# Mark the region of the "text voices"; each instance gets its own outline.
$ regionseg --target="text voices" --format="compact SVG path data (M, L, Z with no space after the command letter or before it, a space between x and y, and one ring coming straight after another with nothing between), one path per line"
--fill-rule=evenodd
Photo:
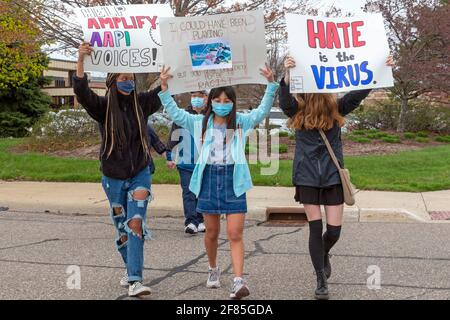
M91 56L91 60L93 65L99 65L101 61L106 66L116 66L135 67L146 67L152 65L156 65L157 52L156 48L146 48L141 50L137 49L111 50L103 50L105 51L98 50L94 52Z

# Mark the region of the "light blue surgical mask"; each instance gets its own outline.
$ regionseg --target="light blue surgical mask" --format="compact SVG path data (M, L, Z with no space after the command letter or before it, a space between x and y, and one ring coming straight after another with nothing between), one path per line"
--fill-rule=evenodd
M135 84L133 80L129 80L125 81L117 82L117 88L121 91L126 93L129 94L135 89Z
M233 108L233 103L222 103L212 102L212 109L216 115L221 117L225 117L228 115L229 115Z
M197 108L198 109L203 107L204 105L204 100L205 102L204 98L198 97L192 97L191 100L191 104L193 108Z

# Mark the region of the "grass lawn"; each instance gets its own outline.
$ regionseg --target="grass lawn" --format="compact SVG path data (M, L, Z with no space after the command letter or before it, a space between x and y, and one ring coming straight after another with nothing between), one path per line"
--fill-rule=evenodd
M350 169L353 183L359 188L369 190L409 191L416 192L450 189L450 145L443 146L382 156L364 156L346 157L346 166ZM59 158L36 153L16 154L9 153L7 149L20 143L21 139L0 139L0 179L5 180L58 181L67 182L100 182L99 162L94 160L83 160L72 158ZM292 160L280 160L278 173L274 175L264 176L260 174L261 165L250 165L254 184L266 186L291 186ZM171 184L178 183L178 174L176 170L172 171L166 168L164 159L159 157L155 159L157 171L153 178L154 183L167 183Z

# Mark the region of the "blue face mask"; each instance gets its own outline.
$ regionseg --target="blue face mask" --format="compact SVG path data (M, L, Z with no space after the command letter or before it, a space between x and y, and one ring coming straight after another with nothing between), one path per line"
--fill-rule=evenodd
M202 108L204 105L204 98L196 97L192 97L191 100L191 104L193 108Z
M135 88L135 84L133 80L126 80L128 81L117 82L117 88L121 91L125 93L130 94Z
M220 116L221 117L226 117L232 111L233 107L233 103L222 103L212 102L212 109L216 115Z

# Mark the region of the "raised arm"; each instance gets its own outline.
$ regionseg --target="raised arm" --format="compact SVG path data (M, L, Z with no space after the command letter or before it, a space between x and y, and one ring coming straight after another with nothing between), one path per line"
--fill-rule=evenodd
M252 110L249 114L242 114L241 116L244 120L244 125L246 128L243 129L249 129L255 127L266 118L269 113L271 108L272 108L276 93L279 86L278 82L270 82L267 86L262 100L260 104L257 108Z
M170 94L168 88L168 80L173 76L169 74L170 67L166 69L164 65L160 75L161 81L161 90L158 94L165 111L167 112L175 124L181 127L187 129L194 136L195 124L196 121L201 121L204 115L196 114L198 115L191 114L184 110L179 108L173 98Z
M161 89L160 85L158 87L154 89L147 92L140 93L138 96L141 107L143 111L144 118L146 118L152 114L158 111L161 107L161 102L158 96L158 94L161 90Z
M253 128L263 121L269 113L274 101L276 92L280 84L274 81L274 76L272 71L268 65L266 64L265 68L260 69L260 73L268 80L268 84L263 98L259 106L247 114L242 114L241 117L243 119L243 123L244 129L248 129Z
M77 100L84 108L93 119L99 122L104 122L106 111L107 101L105 97L101 97L99 96L89 88L87 76L84 72L84 59L86 55L90 55L93 51L93 47L90 47L89 43L84 42L80 45L79 50L76 75L73 76L73 87Z
M280 83L279 100L279 105L285 115L290 118L294 117L298 110L298 103L294 97L290 92L290 89L288 84L286 83L285 78L283 78Z
M295 98L290 92L290 88L289 84L290 78L290 69L295 68L295 61L291 56L286 56L284 63L285 73L284 78L280 81L279 103L280 107L285 115L291 119L297 113L298 109L298 104Z
M338 103L339 113L344 116L348 114L357 108L366 97L370 94L371 90L372 89L368 89L366 90L359 90L350 92L345 95L340 100L339 98Z

